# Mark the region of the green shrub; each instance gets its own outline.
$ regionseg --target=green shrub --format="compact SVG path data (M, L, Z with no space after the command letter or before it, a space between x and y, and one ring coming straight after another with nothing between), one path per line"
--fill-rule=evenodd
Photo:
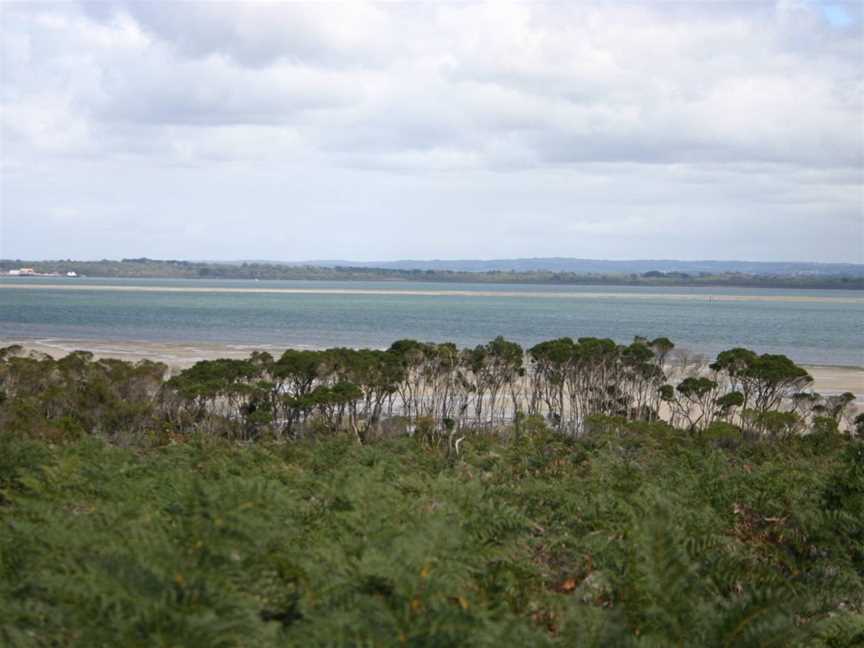
M668 646L858 646L864 633L864 449L854 435L838 433L837 416L803 418L770 406L807 379L784 359L738 350L722 356L722 371L740 384L740 395L713 402L721 383L663 390L658 358L672 347L661 339L622 347L609 340L566 338L536 346L529 357L550 388L580 372L616 365L637 388L642 406L631 408L615 381L585 391L586 418L552 415L514 416L511 435L501 416L455 407L432 418L415 397L409 416L384 416L404 380L420 392L458 369L470 394L489 393L526 371L517 347L500 339L462 355L455 346L400 341L389 351L288 352L278 360L260 353L246 361L205 363L165 386L161 366L98 361L83 353L58 361L0 351L0 381L8 397L0 406L0 646ZM691 395L705 417L681 431L651 414L659 399ZM731 425L739 405L752 434Z
M723 421L715 421L702 432L702 438L709 442L721 447L733 448L742 441L742 432L739 427Z

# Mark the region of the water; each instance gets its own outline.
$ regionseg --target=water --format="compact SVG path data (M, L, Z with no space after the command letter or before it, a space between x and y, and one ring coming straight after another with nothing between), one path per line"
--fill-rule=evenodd
M455 284L402 282L361 282L19 278L0 278L0 340L54 338L107 341L256 344L319 347L336 346L385 347L398 338L453 342L465 346L483 343L500 334L526 345L557 337L603 336L627 343L636 335L669 337L680 347L711 355L725 348L744 346L761 352L784 353L800 363L864 366L864 294L848 291L723 288L688 288ZM378 294L262 293L253 289L370 290ZM235 290L231 292L183 292L189 289Z

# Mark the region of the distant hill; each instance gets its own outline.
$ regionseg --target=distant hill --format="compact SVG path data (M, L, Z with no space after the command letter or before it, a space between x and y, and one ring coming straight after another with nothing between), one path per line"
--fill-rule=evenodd
M560 257L481 260L407 260L362 262L346 260L314 260L299 262L257 261L263 263L278 265L328 267L359 267L404 270L471 272L562 272L580 274L640 274L653 271L668 272L720 274L736 273L771 276L799 276L803 275L864 277L864 264L795 262L720 261L716 260L692 261L670 260L603 260Z

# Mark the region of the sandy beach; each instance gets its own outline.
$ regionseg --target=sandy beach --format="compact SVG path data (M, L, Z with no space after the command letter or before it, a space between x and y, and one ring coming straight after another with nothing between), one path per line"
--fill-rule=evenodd
M218 358L246 358L253 350L270 351L275 357L285 350L285 346L261 344L256 345L205 343L194 344L130 341L99 341L47 338L35 340L0 339L0 348L19 343L26 351L36 351L58 358L76 350L90 351L98 358L116 358L133 362L145 359L163 362L174 370L188 367L199 361ZM864 367L855 367L816 365L804 365L814 379L813 390L826 394L849 392L856 394L858 403L864 405Z
M0 283L0 289L15 290L57 290L80 291L119 292L200 293L294 294L323 295L363 295L445 297L501 297L559 299L661 299L691 301L746 302L828 303L835 304L864 304L864 297L796 295L742 295L691 293L599 292L585 291L500 291L451 289L431 290L340 288L195 287L185 286L121 286L117 285Z

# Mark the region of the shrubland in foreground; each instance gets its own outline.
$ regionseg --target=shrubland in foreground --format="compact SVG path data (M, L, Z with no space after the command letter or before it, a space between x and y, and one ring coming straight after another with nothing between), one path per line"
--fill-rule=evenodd
M163 369L147 363L133 366L74 356L59 368L43 357L10 363L7 353L0 411L0 644L14 646L772 646L850 647L864 643L864 446L854 433L824 422L834 414L824 410L776 434L751 417L717 421L675 428L643 410L630 417L592 414L579 422L578 433L553 417L525 416L497 426L470 427L415 415L408 429L370 426L360 417L349 426L350 406L329 420L310 408L310 424L275 434L271 415L256 419L247 399L228 407L225 394L200 410L159 403ZM227 385L247 396L250 391L212 377L211 390ZM200 369L184 376L206 393ZM21 374L40 362L54 373ZM22 385L43 376L40 390L26 391Z

